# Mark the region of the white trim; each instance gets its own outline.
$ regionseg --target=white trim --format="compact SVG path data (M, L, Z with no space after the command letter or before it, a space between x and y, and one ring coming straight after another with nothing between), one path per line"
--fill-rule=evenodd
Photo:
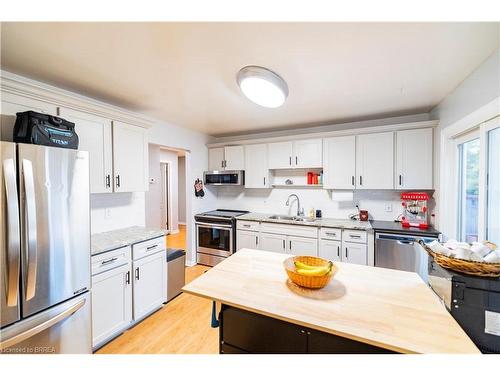
M163 228L166 219L167 225L167 229L171 235L179 232L172 228L172 224L171 191L172 186L171 179L171 163L168 161L164 161L160 160L161 177L162 199L164 208L162 211L161 219L162 219L161 227ZM165 179L167 180L168 186L165 186ZM167 191L165 193L165 187ZM167 209L165 211L165 205Z
M66 108L96 115L138 126L145 128L149 128L156 124L156 120L137 113L78 94L8 72L4 70L0 70L0 83L1 91L4 92L49 103Z
M173 230L169 233L172 234L173 235L174 234L178 234L180 232L177 228L177 230Z
M208 149L209 148L221 147L231 145L242 145L266 143L303 139L324 138L351 135L375 133L425 128L433 128L439 125L439 121L435 120L430 120L426 121L421 121L387 125L376 125L367 127L329 131L324 131L316 132L312 131L305 134L300 134L277 136L268 136L264 133L260 134L260 138L244 139L231 141L229 136L227 141L224 141L224 138L219 138L218 142L207 144Z

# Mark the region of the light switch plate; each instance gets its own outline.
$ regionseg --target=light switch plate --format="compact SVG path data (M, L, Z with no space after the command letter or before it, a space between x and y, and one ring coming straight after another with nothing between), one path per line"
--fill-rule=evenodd
M393 211L393 207L392 203L388 202L390 203L386 203L385 206L385 212L391 212Z
M104 215L105 219L110 219L112 215L111 209L110 208L106 208L104 212Z

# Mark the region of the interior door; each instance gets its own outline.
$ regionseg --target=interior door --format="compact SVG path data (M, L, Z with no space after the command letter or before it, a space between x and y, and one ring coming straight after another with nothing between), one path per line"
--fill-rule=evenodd
M134 296L133 300L134 314L134 320L141 319L162 305L166 300L166 253L163 251L156 254L139 259L133 263L134 279Z
M90 288L90 219L89 196L89 161L87 152L19 143L18 148L20 176L21 206L21 221L24 225L21 232L22 250L22 316L26 317L70 298Z
M301 256L313 256L318 257L318 240L315 238L309 238L292 236L288 236L288 240L289 252L294 255Z
M356 189L394 189L394 136L392 132L386 132L384 133L366 134L357 136L356 145L356 170L357 176Z
M281 253L286 253L287 251L286 239L287 239L286 235L275 234L267 233L260 233L260 250L264 250L269 251Z
M333 189L355 189L356 185L355 179L356 173L355 167L356 161L355 136L344 136L342 137L338 137L328 138L324 140L323 152L324 174L324 188Z
M79 145L78 150L89 151L90 179L90 185L91 193L107 193L113 191L112 182L112 129L111 120L93 115L64 108L59 108L59 115L63 118L75 123L75 129L79 138Z
M20 318L19 287L20 257L20 230L18 196L17 181L17 170L16 149L14 143L0 142L0 216L1 220L0 227L0 299L1 301L0 306L1 328L16 321Z
M121 266L94 276L92 278L92 320L93 342L94 347L102 343L128 326L132 319L132 300L131 273L131 265L128 263Z
M146 130L140 127L119 122L113 120L113 153L114 175L114 192L135 192L148 190L148 146L146 134Z

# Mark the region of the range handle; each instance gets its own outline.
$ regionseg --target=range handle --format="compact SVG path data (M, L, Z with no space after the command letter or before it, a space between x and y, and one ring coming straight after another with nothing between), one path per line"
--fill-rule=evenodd
M36 290L37 266L37 232L36 209L36 202L33 170L32 161L23 158L22 163L22 171L24 187L25 201L26 228L27 238L27 264L26 287L26 300L30 300L35 296Z
M10 158L3 161L3 168L5 187L7 218L6 216L7 230L7 260L8 264L7 275L7 306L16 306L18 303L20 263L20 233L19 210L16 177L15 159Z

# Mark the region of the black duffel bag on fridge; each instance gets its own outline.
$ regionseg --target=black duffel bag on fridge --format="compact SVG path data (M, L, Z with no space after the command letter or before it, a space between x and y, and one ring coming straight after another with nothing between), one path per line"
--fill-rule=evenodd
M16 114L16 120L14 128L14 142L19 143L27 143L46 146L50 146L73 149L78 149L79 141L78 136L75 131L75 124L61 118L45 114L32 111L20 112Z

